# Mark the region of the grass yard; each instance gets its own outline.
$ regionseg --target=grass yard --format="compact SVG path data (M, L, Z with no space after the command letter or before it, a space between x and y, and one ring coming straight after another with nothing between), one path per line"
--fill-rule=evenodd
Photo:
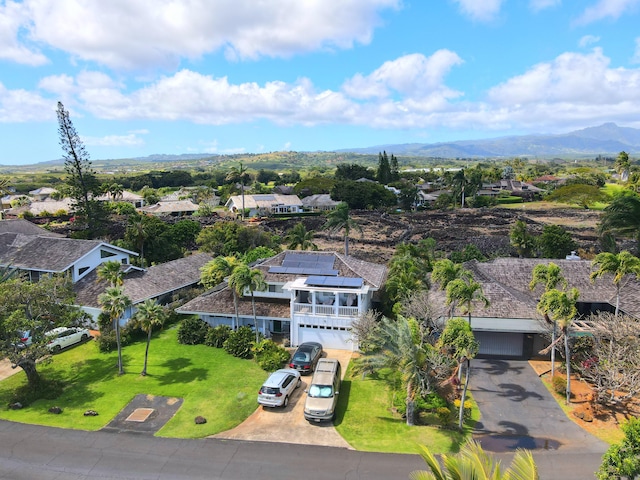
M179 344L176 339L177 325L155 334L150 345L147 377L140 376L144 360L145 340L123 347L124 376L117 376L117 353L100 354L94 342L89 342L54 356L52 364L39 366L38 370L43 377L61 380L65 385L62 395L54 400L40 400L20 410L0 409L0 418L19 422L86 430L97 430L104 426L138 393L183 398L184 402L177 414L158 432L159 436L186 438L198 438L224 431L239 424L256 409L256 394L268 374L253 361L235 358L220 349L200 345L192 346ZM7 406L12 400L12 392L20 385L26 382L26 377L22 371L0 383L0 404ZM57 415L49 413L48 409L54 405L62 408L64 413ZM88 408L97 411L99 416L86 418L83 414ZM207 424L195 425L194 419L199 414L207 419Z
M358 450L379 452L417 454L419 444L425 445L434 453L457 452L465 436L470 433L470 428L479 418L479 412L474 403L472 418L466 422L464 435L453 428L444 429L438 426L422 425L409 427L400 415L392 413L390 395L387 385L383 380L368 376L364 380L360 376L352 377L350 368L341 386L338 410L335 424L338 431L348 443Z

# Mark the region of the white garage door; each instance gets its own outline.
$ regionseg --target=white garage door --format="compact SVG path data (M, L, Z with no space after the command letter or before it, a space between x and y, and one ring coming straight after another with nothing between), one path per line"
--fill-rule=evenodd
M298 342L300 343L312 341L320 343L326 349L353 350L354 345L351 340L351 332L347 330L327 327L323 328L315 328L302 326L298 326Z
M480 344L479 349L479 355L485 355L511 357L522 357L523 353L524 334L518 333L476 332L473 334Z

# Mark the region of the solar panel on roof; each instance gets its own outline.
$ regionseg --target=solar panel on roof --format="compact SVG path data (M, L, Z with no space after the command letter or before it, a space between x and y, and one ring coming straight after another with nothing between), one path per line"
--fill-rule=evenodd
M271 266L268 272L272 273L302 275L335 276L339 275L337 270L318 268L288 267L290 266Z
M315 276L311 276L306 279L305 284L311 286L334 287L354 288L358 288L362 287L363 283L363 278L339 277Z

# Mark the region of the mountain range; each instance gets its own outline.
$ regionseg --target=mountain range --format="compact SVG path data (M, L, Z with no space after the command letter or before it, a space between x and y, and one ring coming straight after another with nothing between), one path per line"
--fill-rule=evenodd
M632 155L640 153L640 129L619 126L614 123L606 123L599 126L591 127L562 134L548 134L499 137L490 139L467 140L426 144L419 143L378 145L373 147L344 149L337 151L366 154L376 154L383 151L391 152L395 155L448 158L499 157L571 156L600 155L616 155L623 150Z

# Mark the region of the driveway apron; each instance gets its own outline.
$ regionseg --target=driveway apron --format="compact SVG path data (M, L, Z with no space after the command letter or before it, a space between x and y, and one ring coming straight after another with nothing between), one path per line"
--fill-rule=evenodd
M494 452L508 452L520 448L532 450L557 450L562 452L579 451L583 453L594 452L597 462L609 446L588 433L568 418L527 361L475 359L472 363L470 390L480 409L481 417L475 428L474 439L480 441L485 449Z

